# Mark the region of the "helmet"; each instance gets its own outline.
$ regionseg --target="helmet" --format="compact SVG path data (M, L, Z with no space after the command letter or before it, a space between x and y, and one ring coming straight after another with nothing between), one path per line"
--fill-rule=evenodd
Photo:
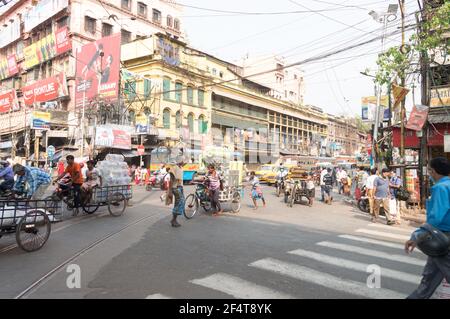
M425 231L424 235L420 236L417 242L417 246L422 252L428 256L433 257L443 256L449 254L450 242L450 238L444 233L433 226L429 224L425 224L421 226L421 229Z

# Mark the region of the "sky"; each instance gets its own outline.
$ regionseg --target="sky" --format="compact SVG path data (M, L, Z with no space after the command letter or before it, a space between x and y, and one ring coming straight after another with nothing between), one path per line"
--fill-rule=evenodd
M382 36L383 26L369 15L369 11L386 12L389 4L395 4L398 0L236 0L219 1L215 0L178 0L184 10L182 21L190 45L227 61L236 63L246 55L255 57L266 54L274 54L282 56L290 63L298 62ZM305 103L317 106L332 114L353 116L361 114L361 97L375 94L373 79L360 73L368 68L371 74L375 74L377 54L382 50L381 39L312 63L301 64L300 68L304 71L305 85ZM409 15L417 10L417 0L406 0L406 25L415 24L414 15ZM385 42L385 48L401 45L401 34L388 36ZM400 11L398 11L397 18L388 24L387 33L400 30ZM237 13L222 13L187 7L192 6L205 9L232 11ZM413 105L412 94L406 98L407 110ZM258 13L293 12L289 14L272 14L250 15L249 12ZM409 83L413 83L413 79L409 78Z

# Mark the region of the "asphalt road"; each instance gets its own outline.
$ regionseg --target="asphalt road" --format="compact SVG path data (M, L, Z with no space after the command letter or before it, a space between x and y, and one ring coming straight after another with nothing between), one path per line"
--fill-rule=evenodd
M407 257L401 247L413 229L410 225L388 226L381 224L372 225L368 216L347 205L338 197L331 207L317 201L313 207L298 204L291 208L287 207L280 198L275 197L273 188L263 188L268 206L253 211L247 191L240 214L227 213L216 218L204 213L190 220L180 219L181 227L176 229L169 226L170 210L159 201L159 192L147 192L137 188L133 204L122 217L110 217L105 208L91 216L82 216L55 224L49 241L40 251L28 254L12 246L14 238L0 238L0 298L7 298L131 298L404 298L418 285L425 258L419 251ZM80 269L81 288L69 288L67 284L74 266ZM186 194L193 188L187 187Z

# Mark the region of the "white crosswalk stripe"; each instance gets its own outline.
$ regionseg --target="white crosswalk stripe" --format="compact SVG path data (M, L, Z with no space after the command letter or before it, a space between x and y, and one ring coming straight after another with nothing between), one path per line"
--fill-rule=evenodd
M288 252L288 253L317 261L335 266L362 272L367 272L369 264L366 264L345 259L326 255L318 253L311 251L300 249ZM415 275L411 275L406 273L385 268L381 268L381 276L415 284L420 281L421 277Z
M378 240L373 239L365 237L350 235L340 235L337 237L360 242L368 243L391 248L399 249L403 250L404 249L404 245L395 243Z
M403 241L409 240L410 236L404 235L396 234L385 232L369 229L357 229L356 232L358 233L362 233L370 235L373 235L385 238L396 239L405 240Z
M145 299L174 299L170 297L162 294L160 294L156 293L158 294L153 294L146 297Z
M348 280L299 265L278 260L271 258L265 258L251 263L249 266L269 271L314 284L329 288L338 291L369 298L392 299L400 299L405 298L405 295L391 290L380 288L370 288L364 283Z
M402 228L391 226L380 224L370 223L372 224L368 224L368 227L384 229L384 230L392 232L403 232L409 234L410 234L415 230L414 228L410 229Z
M324 247L331 248L363 255L385 259L414 265L423 266L425 265L425 261L416 258L400 255L383 252L371 249L362 248L357 246L342 244L325 241L317 243L317 245Z
M287 294L270 289L231 275L221 273L217 273L204 278L191 280L191 283L212 289L225 293L239 299L293 299L294 297Z

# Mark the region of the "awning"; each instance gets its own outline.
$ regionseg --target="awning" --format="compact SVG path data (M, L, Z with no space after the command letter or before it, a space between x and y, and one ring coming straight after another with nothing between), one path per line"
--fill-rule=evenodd
M214 111L212 113L212 123L230 127L238 128L243 129L251 129L249 128L257 129L262 128L267 129L267 124L264 124L260 122L248 120L231 116L232 115L228 116Z
M428 117L428 122L435 124L442 123L450 123L450 110L448 114L429 114Z

